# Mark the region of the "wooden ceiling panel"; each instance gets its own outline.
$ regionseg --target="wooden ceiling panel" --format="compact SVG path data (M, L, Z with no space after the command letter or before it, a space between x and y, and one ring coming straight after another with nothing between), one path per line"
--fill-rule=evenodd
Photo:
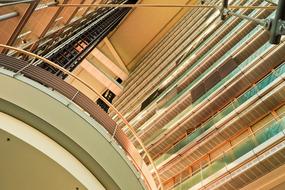
M19 13L19 16L5 20L1 21L0 22L1 25L0 30L1 35L0 36L0 43L3 44L7 44L7 43L16 29L21 20L23 16L27 10L29 6L29 4L19 4L17 5L4 7L0 7L0 15L6 14L15 11Z
M80 8L78 7L65 7L59 15L58 18L61 17L63 17L60 21L61 24L68 24L76 14L77 12ZM84 0L69 0L65 3L72 4L80 4L84 2Z
M54 7L50 8L42 9L41 10L34 12L32 16L29 20L25 27L25 30L30 31L32 31L33 34L38 37L41 37L48 26L54 15L55 15L59 8L55 8Z

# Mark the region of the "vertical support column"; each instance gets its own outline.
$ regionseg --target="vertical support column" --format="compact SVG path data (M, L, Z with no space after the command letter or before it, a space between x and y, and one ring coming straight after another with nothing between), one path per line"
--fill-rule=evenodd
M95 49L90 53L95 57L107 68L114 74L118 77L122 79L122 80L126 80L128 76L125 72L112 61L104 54L98 49L97 48L93 48Z
M226 15L224 14L224 10L228 8L228 0L223 0L222 4L221 15L221 19L223 22L226 18Z
M270 32L271 34L270 39L270 43L273 44L279 44L281 40L282 30L285 30L285 24L282 24L282 20L283 21L285 22L285 0L279 0L277 10L275 16L275 18L271 21Z

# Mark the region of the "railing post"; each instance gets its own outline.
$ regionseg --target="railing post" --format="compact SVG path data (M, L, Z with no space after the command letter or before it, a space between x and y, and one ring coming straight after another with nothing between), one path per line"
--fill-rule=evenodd
M73 101L78 94L79 92L79 91L78 89L71 99Z
M33 58L33 59L30 63L26 65L22 68L17 71L13 76L14 77L15 77L21 73L23 71L34 63L35 58Z
M114 131L112 135L112 137L111 141L113 141L115 138L116 133L118 128L118 124L116 122L116 125Z
M272 21L271 19L270 28L270 43L273 44L279 44L281 40L281 36L284 31L285 34L285 0L279 0L275 17Z
M226 13L225 15L225 11L224 13L225 9L228 9L228 0L223 0L222 5L221 11L220 12L221 16L221 20L224 21L226 19L227 15Z

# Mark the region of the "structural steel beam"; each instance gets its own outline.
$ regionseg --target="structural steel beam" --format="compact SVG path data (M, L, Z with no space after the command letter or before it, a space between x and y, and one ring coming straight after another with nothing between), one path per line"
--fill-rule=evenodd
M14 11L15 12L11 12L6 14L0 15L0 21L6 20L14 17L16 17L20 14L18 12Z
M270 28L271 35L270 38L270 43L273 44L279 44L281 39L281 36L285 30L285 0L279 0L277 10L275 16L275 18L271 21Z
M64 7L106 7L133 8L201 8L214 9L218 9L221 7L214 5L205 5L187 4L189 5L181 4L59 4L55 6ZM268 10L276 9L276 6L245 6L237 5L233 5L228 7L230 9L270 9Z
M127 69L125 64L116 50L113 45L107 37L103 39L105 40L104 41L106 45L109 49L116 60L120 65L124 66L125 71L129 72L128 71L128 69Z

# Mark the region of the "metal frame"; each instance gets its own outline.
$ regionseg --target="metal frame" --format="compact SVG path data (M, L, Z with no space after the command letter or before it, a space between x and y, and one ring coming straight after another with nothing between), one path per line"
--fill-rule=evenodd
M272 44L276 44L274 45L280 44L282 35L285 35L285 0L279 0L276 11L275 18L270 20L266 19L258 19L254 18L244 15L236 13L232 11L227 8L227 0L223 0L223 5L221 11L221 19L224 20L227 15L231 16L235 16L244 19L255 22L260 25L262 26L270 32L270 37L269 42Z
M225 20L227 16L235 16L240 18L249 20L257 23L269 30L271 34L270 41L271 44L279 44L282 35L285 35L285 0L279 0L277 7L276 4L270 0L265 0L274 6L241 6L237 5L229 6L228 4L228 0L223 0L221 7L213 5L204 5L204 3L201 5L197 5L191 4L187 5L181 4L58 4L55 6L62 7L118 7L141 8L151 7L154 8L172 7L189 8L210 8L219 9L221 13L221 20ZM252 18L245 15L239 14L230 10L233 9L263 9L272 10L277 9L275 18L271 20L259 19Z
M1 3L0 6L1 7L9 6L19 4L27 3L31 3L35 1L36 0L29 0L15 1L11 0L9 1L5 1L5 3Z
M1 21L15 17L16 17L20 14L16 11L12 12L6 14L0 15L0 21Z

